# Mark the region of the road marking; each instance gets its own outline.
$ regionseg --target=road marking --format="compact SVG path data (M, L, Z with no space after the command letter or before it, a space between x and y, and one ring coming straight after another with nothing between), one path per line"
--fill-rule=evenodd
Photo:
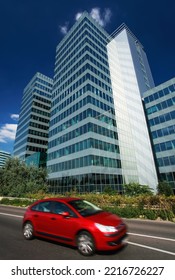
M23 218L23 216L16 215L12 214L9 214L0 212L0 215L10 216L19 218Z
M128 241L128 245L129 244L140 247L152 250L157 251L163 253L164 253L175 256L175 253L169 251L163 250L157 248L144 245L132 242Z
M139 236L148 238L161 239L159 240L171 241L175 242L175 239L166 238L157 236L147 235L140 234L128 232L130 233L127 234L132 235Z

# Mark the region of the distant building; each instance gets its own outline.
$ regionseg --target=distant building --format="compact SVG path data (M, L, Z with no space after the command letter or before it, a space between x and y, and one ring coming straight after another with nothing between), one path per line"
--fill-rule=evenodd
M14 156L15 156L25 161L26 158L37 152L46 153L48 146L48 134L50 115L51 101L51 97L53 81L52 79L40 73L36 73L24 90L18 124L15 142L14 147Z
M48 159L47 163L49 174L50 189L54 191L67 192L75 186L80 192L91 191L102 191L109 186L121 193L123 183L135 182L148 185L155 189L157 184L157 178L150 141L141 96L143 92L154 86L153 80L146 56L142 46L124 24L114 36L110 36L102 27L85 12L70 30L56 48L56 57L49 136Z
M150 128L150 132L153 143L153 147L155 154L158 170L159 180L164 180L169 182L173 189L175 194L175 78L170 80L145 92L143 96L145 105L148 122Z
M4 165L7 159L11 157L11 154L7 152L1 150L0 153L0 167L1 169Z

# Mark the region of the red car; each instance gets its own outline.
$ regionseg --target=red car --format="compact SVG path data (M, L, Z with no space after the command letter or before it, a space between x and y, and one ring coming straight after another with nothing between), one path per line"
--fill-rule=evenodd
M35 236L42 237L72 245L77 247L80 253L86 256L92 255L97 250L115 250L127 243L127 229L125 223L117 216L108 212L104 212L103 210L89 202L78 198L52 198L37 201L27 209L23 219L23 234L26 240L30 240Z

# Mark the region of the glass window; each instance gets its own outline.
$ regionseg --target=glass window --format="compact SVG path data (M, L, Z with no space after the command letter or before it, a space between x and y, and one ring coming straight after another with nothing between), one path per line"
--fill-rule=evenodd
M154 123L156 125L160 123L160 121L158 117L157 117L152 120Z
M151 96L150 94L149 99L150 102L154 100L152 94Z
M159 144L158 144L154 146L155 150L155 152L160 152L160 148Z
M166 166L170 165L169 160L169 159L170 158L167 157L163 158L163 159L165 167Z
M42 212L51 212L51 202L49 201L45 201L47 202L42 202L34 205L32 208L32 210Z
M168 88L164 88L164 89L163 92L164 90L164 95L170 94L169 93L169 88L167 87Z
M162 158L158 158L157 160L158 164L159 167L163 166L163 159Z
M167 128L162 128L162 132L163 136L164 136L168 135L168 131Z
M165 151L166 149L165 143L160 143L160 149L161 151Z
M149 124L150 126L154 126L154 120L152 118L150 121L149 119Z
M168 99L167 101L167 105L170 106L174 105L173 104L173 103L172 99Z
M167 128L167 129L169 133L170 134L171 134L175 133L175 126L171 126Z
M165 120L164 115L160 115L159 118L160 121L157 123L161 123L165 122Z
M170 85L169 87L169 91L172 92L174 91L174 89L173 85Z
M171 114L171 118L174 119L175 119L175 111L173 111L169 114Z
M147 97L144 99L145 103L149 103L149 97Z
M94 205L89 202L88 202L84 200L72 200L74 201L70 201L69 204L74 208L83 216L90 216L102 211L101 209Z
M175 165L175 156L171 156L170 159L170 161L171 165Z
M168 121L171 119L170 114L171 113L168 113L163 116L165 116L165 120Z
M163 90L159 91L159 97L163 97L164 95Z
M158 99L158 94L157 91L154 95L154 99Z
M152 132L152 137L153 139L157 138L157 132L155 131Z
M167 104L166 101L165 101L161 103L163 109L167 108Z
M64 213L64 212L68 212L70 215L71 216L77 217L76 216L76 215L66 204L59 202L54 202L53 208L52 212L55 214L60 214L60 215Z
M165 143L166 149L167 150L168 150L172 149L172 145L171 141L169 141Z

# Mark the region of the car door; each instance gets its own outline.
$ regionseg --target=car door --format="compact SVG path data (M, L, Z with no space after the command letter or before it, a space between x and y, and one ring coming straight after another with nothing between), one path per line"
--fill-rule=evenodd
M52 232L51 227L51 221L52 215L51 217L52 202L50 201L44 201L46 202L41 202L37 204L32 208L33 214L32 213L33 218L32 218L34 225L35 230L37 234L39 234L43 236L49 236L51 233Z
M52 233L55 239L66 242L72 242L79 227L79 222L80 224L79 218L67 205L61 202L54 202L54 203L51 216L51 223ZM69 212L69 216L68 214Z

